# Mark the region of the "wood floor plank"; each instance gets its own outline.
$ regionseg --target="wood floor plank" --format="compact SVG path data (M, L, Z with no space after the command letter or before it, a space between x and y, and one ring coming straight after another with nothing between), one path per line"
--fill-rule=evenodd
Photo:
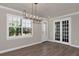
M13 51L1 54L0 55L1 56L79 56L79 49L77 48L76 48L66 45L54 42L45 42L38 44L28 47L20 49Z

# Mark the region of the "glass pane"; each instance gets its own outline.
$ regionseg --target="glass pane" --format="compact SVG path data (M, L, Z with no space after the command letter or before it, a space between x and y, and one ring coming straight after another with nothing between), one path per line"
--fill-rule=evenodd
M16 26L19 27L21 27L22 23L22 21L21 17L18 17L16 22Z
M22 29L18 27L17 29L16 27L16 36L22 35L22 31L21 33Z
M29 27L32 27L32 22L33 21L29 20Z
M26 20L26 27L29 27L29 20Z
M23 32L24 34L28 34L28 29L27 28L23 28Z
M65 42L69 42L69 21L67 19L66 21L62 21L62 36L63 34L62 41Z
M23 28L23 35L25 35L31 33L32 33L32 28Z
M32 28L28 28L28 32L27 30L28 34L27 32L26 36L31 36L32 34Z
M26 22L26 27L32 27L32 21L29 19L27 19Z
M7 19L8 21L8 25L11 26L12 26L12 15L8 15Z
M14 27L9 27L9 36L14 36L15 35L16 31Z
M55 22L55 28L56 26L55 31L55 40L61 41L60 40L60 22Z
M26 19L22 19L22 27L26 27Z
M12 26L16 26L17 24L17 18L18 20L17 16L13 16Z

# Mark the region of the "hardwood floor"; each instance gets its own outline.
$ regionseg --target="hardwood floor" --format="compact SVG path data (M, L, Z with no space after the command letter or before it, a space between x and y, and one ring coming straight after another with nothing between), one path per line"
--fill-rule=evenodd
M20 49L13 51L1 54L0 55L1 56L79 56L79 48L75 48L70 46L58 43L52 42L44 42L42 43L28 47Z

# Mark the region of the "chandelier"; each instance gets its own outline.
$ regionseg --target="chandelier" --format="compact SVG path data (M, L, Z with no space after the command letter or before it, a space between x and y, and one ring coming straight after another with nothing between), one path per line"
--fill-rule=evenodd
M41 23L44 18L42 17L35 16L37 15L37 7L38 3L32 3L32 9L31 14L27 14L25 9L24 12L24 17L30 19L31 21L32 19L34 23Z

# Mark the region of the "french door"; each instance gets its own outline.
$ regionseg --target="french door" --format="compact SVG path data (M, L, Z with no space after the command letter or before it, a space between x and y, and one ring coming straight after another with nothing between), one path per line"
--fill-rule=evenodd
M71 34L70 36L71 32L71 18L69 17L67 18L65 18L57 20L54 21L54 41L66 44L69 44L71 39Z
M60 41L60 21L56 21L58 22L55 22L55 40Z

